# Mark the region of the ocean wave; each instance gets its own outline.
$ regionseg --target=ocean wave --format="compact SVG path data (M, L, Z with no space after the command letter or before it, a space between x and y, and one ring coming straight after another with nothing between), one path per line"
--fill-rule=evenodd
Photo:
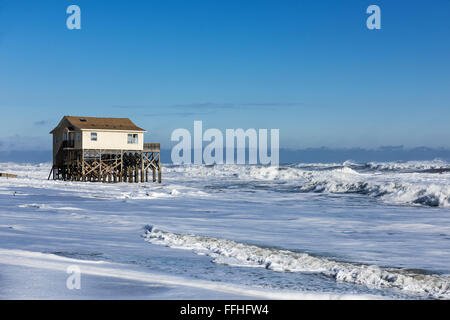
M396 162L370 162L364 165L368 168L375 171L392 171L415 172L437 172L435 173L444 172L450 168L450 163L440 160L434 160L432 161L418 161Z
M213 182L214 178L220 180L221 184L240 185L245 185L249 182L258 182L262 181L272 183L273 191L282 189L276 187L282 182L284 191L289 187L292 192L305 192L345 194L360 194L381 199L387 203L405 205L421 205L435 207L450 207L450 178L449 173L445 173L444 168L447 164L439 161L431 162L385 163L359 165L349 162L339 165L335 164L323 165L318 164L306 166L299 164L281 167L271 166L257 166L219 165L210 167L198 166L183 166L170 168L169 172L174 173L176 178L195 176L196 179L206 179ZM443 174L428 173L424 170L440 170ZM370 166L380 169L381 171L366 170ZM396 172L395 170L407 170L414 170L410 172Z
M395 176L381 177L365 174L353 173L349 170L341 170L328 173L317 174L313 173L309 174L308 182L303 184L298 188L303 192L349 193L362 194L382 199L383 201L394 204L424 205L435 207L450 207L450 186L447 181L427 180L419 176L401 177Z
M378 199L388 204L439 207L450 207L450 164L436 159L435 161L422 161L375 163L359 164L348 161L340 164L336 163L326 164L294 164L286 166L232 165L216 165L212 166L190 165L165 165L165 173L166 181L172 183L167 190L149 190L145 187L135 186L127 186L127 190L118 189L112 186L101 186L90 184L83 184L84 188L78 189L78 194L99 197L104 195L103 189L108 189L108 195L118 198L135 199L145 199L168 196L208 195L218 183L222 190L226 190L229 185L234 189L263 186L265 190L275 192L306 193L359 194ZM47 181L49 167L45 165L22 165L11 163L2 163L3 170L18 174L19 178L14 180L14 187L26 187L31 185L41 187L73 190L73 186L79 183ZM1 179L0 184L9 185L11 181Z
M158 230L151 226L146 226L143 238L153 244L157 244L179 249L190 250L197 254L211 257L215 263L233 266L259 267L281 272L301 272L320 273L336 280L379 289L388 288L397 289L407 293L424 295L433 298L439 298L450 299L450 277L434 274L426 274L399 268L383 268L378 266L336 261L321 257L314 256L310 254L246 244L224 239L185 234L179 234Z

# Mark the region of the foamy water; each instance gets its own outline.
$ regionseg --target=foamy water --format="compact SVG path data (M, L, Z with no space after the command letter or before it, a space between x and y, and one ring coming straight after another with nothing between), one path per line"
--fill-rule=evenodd
M355 164L348 162L341 164L299 164L288 166L274 167L252 166L230 166L224 165L211 167L197 166L173 167L166 169L168 173L180 174L186 177L218 178L244 182L257 181L266 181L275 185L282 183L288 185L291 192L301 192L353 194L363 194L390 203L404 205L417 205L450 207L450 164L442 161L430 161L428 162L384 163Z
M378 288L394 288L413 293L425 294L435 298L450 298L450 277L437 275L425 275L402 269L384 268L373 265L365 265L340 262L313 256L309 254L245 244L223 239L212 238L186 234L178 234L162 231L148 226L143 236L150 243L168 246L172 248L191 250L197 254L212 257L215 263L226 264L232 266L259 267L281 272L306 272L321 273L337 280Z
M0 179L0 249L38 251L79 258L101 260L135 267L141 272L160 272L165 275L184 278L186 283L201 281L244 287L246 293L256 289L266 291L268 296L283 296L284 292L330 296L379 296L387 298L449 298L450 250L450 164L442 161L370 163L293 164L277 167L226 165L206 166L163 166L163 184L131 183L105 184L47 180L50 164L28 165L1 162L0 171L18 174L18 179ZM146 225L155 226L146 230L142 239L142 228Z

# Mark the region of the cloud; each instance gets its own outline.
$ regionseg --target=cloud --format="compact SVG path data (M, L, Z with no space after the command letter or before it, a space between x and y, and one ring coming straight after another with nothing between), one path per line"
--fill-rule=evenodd
M190 116L212 114L221 111L241 109L260 109L293 107L304 106L304 103L284 102L256 102L234 103L199 102L201 103L192 103L154 106L148 105L117 105L112 108L124 109L145 110L153 110L157 108L159 109L170 110L167 112L158 112L151 114L143 114L143 116L184 116L182 117Z
M151 113L143 114L140 116L149 117L161 117L174 116L185 117L194 116L211 114L213 112L163 112L161 113Z
M212 114L220 110L232 109L237 106L233 104L219 103L215 103L207 102L205 103L194 103L186 104L162 105L158 106L142 105L119 105L113 106L113 108L131 110L149 110L147 111L156 110L167 110L164 112L160 112L148 113L140 114L143 116L155 117L172 116L179 116L183 117Z
M236 106L235 104L223 103L216 103L207 102L203 103L194 103L184 104L162 105L157 105L159 106L153 105L115 105L111 107L121 109L152 109L156 108L173 109L215 109L219 108L221 109L232 108Z
M287 102L289 103L281 102L270 102L268 103L244 103L240 104L243 106L254 107L288 107L303 106L306 104L302 103L297 103Z
M208 109L212 110L223 109L228 109L257 108L280 107L288 107L303 106L303 103L283 102L256 102L234 103L219 103L208 102L204 103L179 104L177 104L170 107L174 108L199 109Z
M149 105L113 105L112 108L121 109L150 109L155 107L153 105L153 107Z
M171 106L174 108L179 108L198 109L229 109L234 108L238 105L230 103L219 103L205 102L207 103L202 103L182 104L178 104Z
M42 126L48 124L48 121L46 120L42 120L34 122L34 125L38 126Z

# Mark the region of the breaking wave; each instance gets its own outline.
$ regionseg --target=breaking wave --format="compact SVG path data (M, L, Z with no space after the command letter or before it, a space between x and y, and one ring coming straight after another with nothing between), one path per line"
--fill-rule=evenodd
M375 171L387 171L410 172L422 172L435 173L446 172L450 170L450 166L447 162L439 160L432 161L419 161L397 162L370 162L366 165L368 169Z
M429 161L397 163L398 162L357 164L348 161L341 164L296 164L278 167L262 166L217 165L208 167L202 166L183 166L167 168L169 172L176 173L177 177L182 176L213 181L213 178L219 179L222 184L227 183L241 185L251 182L259 182L272 183L275 191L280 189L276 186L282 184L292 192L336 193L343 194L360 194L378 198L387 203L405 205L421 205L435 207L450 207L450 165L442 161Z
M416 174L404 176L406 174L382 176L360 173L348 168L343 168L320 174L312 173L308 174L307 182L298 187L301 192L351 193L367 195L378 198L386 202L394 204L424 205L434 207L450 207L450 187L448 178L439 180L433 179L427 179L427 177Z
M180 249L191 250L197 254L211 257L215 263L233 266L259 267L282 272L302 272L319 273L340 281L366 286L370 288L389 288L401 290L407 293L425 295L432 298L441 298L450 299L450 277L446 276L425 274L410 270L395 268L384 268L373 265L365 265L353 263L334 261L326 258L313 256L309 254L273 248L262 247L228 240L194 235L170 233L158 230L151 226L146 226L143 238L153 244L157 244Z

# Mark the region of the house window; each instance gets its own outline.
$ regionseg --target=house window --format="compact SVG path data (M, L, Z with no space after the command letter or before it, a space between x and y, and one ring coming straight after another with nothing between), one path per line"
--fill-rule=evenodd
M80 142L80 133L76 133L76 142Z
M63 136L63 140L66 141L67 141L67 132L64 132Z
M91 141L97 141L97 133L93 132L91 134Z
M128 134L128 144L138 144L138 134Z

